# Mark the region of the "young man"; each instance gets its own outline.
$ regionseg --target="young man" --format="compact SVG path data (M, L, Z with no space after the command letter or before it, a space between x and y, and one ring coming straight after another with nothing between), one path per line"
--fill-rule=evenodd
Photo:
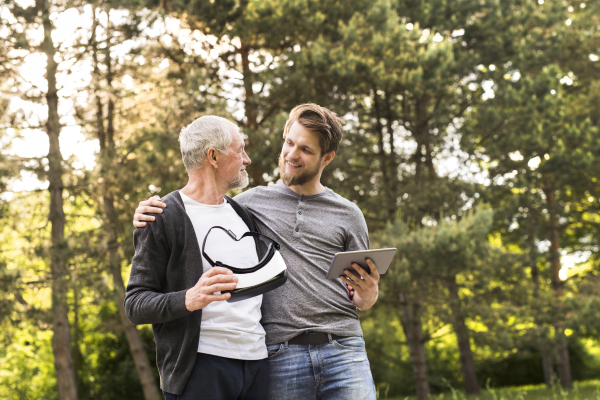
M236 201L250 209L256 218L260 231L280 243L282 255L288 267L288 283L264 295L262 323L267 333L266 341L269 355L269 399L375 399L375 392L356 308L366 310L377 301L379 275L373 263L368 262L372 273L368 274L356 264L352 265L362 278L351 280L343 276L340 281L330 281L324 277L336 252L369 249L367 228L363 215L356 205L323 186L320 181L323 170L333 159L342 137L342 121L331 111L314 104L303 104L293 109L285 126L284 141L279 161L281 182L275 185L254 188L235 197ZM154 217L142 213L161 211L151 205L161 205L160 201L151 199L140 203L135 215L134 225L140 226Z
M163 392L167 400L182 400L203 398L224 400L235 399L261 400L267 397L268 379L268 367L264 328L260 325L262 295L234 303L224 302L231 294L214 294L221 291L235 289L237 279L229 269L218 267L212 268L199 251L206 236L206 253L211 258L239 268L249 268L259 263L253 240L241 240L232 251L234 244L221 229L209 231L213 226L222 226L240 238L254 222L243 220L224 196L230 189L247 187L248 179L245 167L251 163L244 150L244 142L236 126L222 117L206 116L198 119L181 131L180 140L183 162L189 174L189 181L185 187L166 196L163 201L169 207L145 228L137 229L134 233L135 253L125 301L127 316L135 324L152 324L157 350L157 360Z

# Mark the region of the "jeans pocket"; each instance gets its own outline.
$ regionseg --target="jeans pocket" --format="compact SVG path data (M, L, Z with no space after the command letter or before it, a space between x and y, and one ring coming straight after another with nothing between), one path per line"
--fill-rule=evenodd
M347 337L342 339L333 340L333 344L341 349L357 351L365 351L365 345L364 341L362 337Z
M275 357L283 352L284 346L283 344L276 344L274 345L267 345L268 356L267 359L271 359Z

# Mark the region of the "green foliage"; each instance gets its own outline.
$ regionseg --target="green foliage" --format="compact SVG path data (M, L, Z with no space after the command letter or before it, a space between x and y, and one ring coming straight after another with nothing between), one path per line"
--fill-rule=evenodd
M83 366L83 390L80 390L80 399L109 400L119 398L136 399L143 400L144 398L135 366L131 357L128 344L125 335L122 333L118 335L99 335L95 337L95 341L89 343L90 349L97 353L92 355L95 362ZM145 342L148 357L151 361L155 359L154 343L151 329L145 327L139 330ZM155 377L158 381L158 370L153 370ZM97 349L103 349L98 353Z
M63 124L78 124L88 139L95 140L112 125L114 148L91 172L77 166L75 157L63 160L69 282L68 304L81 399L143 398L114 300L103 204L108 195L114 201L117 251L125 281L133 251L131 217L137 202L153 194L163 195L184 186L186 179L177 140L180 129L201 115L218 114L236 121L247 136L253 186L276 181L282 130L290 108L302 102L315 102L332 109L347 120L344 138L333 164L325 170L322 182L358 205L368 220L373 247L398 247L398 252L388 273L382 277L378 305L360 316L379 397L413 394L415 386L407 336L407 311L416 310L426 356L428 385L435 395L464 384L456 338L461 325L472 350L480 386L495 387L541 383L540 344L556 340L558 324L567 336L574 379L592 379L600 376L599 325L600 167L600 87L599 74L600 4L596 1L424 1L306 0L263 1L135 1L123 2L51 2L59 16L65 6L95 11L96 33L84 24L74 45L61 44L60 77L67 80L97 64L91 77L69 95L67 87L59 92ZM47 159L21 159L10 153L10 140L43 124L43 118L17 109L16 104L45 104L43 85L31 84L20 69L27 55L39 51L23 25L36 19L36 9L10 0L3 5L0 45L0 294L0 398L57 399L51 344L47 209L50 198L40 192L6 193L21 171L31 171L45 181ZM568 398L556 388L487 391L487 398ZM588 261L570 270L566 281L558 280L557 254L590 254ZM140 328L150 361L154 359L151 329ZM571 397L597 396L595 386L589 384Z
M436 395L430 397L434 400L595 400L600 399L600 385L598 380L589 380L591 381L576 382L572 391L567 391L558 385L548 388L541 385L525 385L517 387L494 389L489 387L481 396L467 396L450 385L450 392ZM388 400L411 400L415 397L410 396L394 398L387 397ZM379 399L386 398L380 396Z
M468 317L467 322L473 333L474 342L484 348L502 347L496 338L490 338L486 332L494 331L498 334L511 330L507 326L515 311L519 311L518 303L527 301L518 293L524 289L518 282L523 278L517 256L491 244L488 235L492 226L493 214L488 208L483 207L454 222L452 219L442 220L439 224L411 230L407 224L399 221L389 225L384 229L371 237L374 247L397 247L397 253L387 273L380 282L381 296L379 301L397 313L402 304L399 300L402 295L424 303L423 321L424 341L435 341L427 347L427 366L429 370L429 381L433 391L443 390L448 382L462 382L456 361L458 354L443 350L451 342L451 333L457 329L456 310L451 304L453 300L448 292L447 280L454 279L458 282L461 307ZM375 379L385 379L382 374ZM453 368L441 367L454 364ZM439 343L446 343L440 349ZM398 391L402 387L393 387Z
M513 350L512 354L499 359L489 358L481 361L478 365L478 375L482 384L488 384L492 387L524 386L530 384L544 384L544 379L541 367L539 350L534 347L521 347ZM573 376L575 380L582 381L597 377L600 373L597 360L587 347L580 341L571 341L569 347L569 351Z
M54 370L51 342L52 332L46 329L41 330L37 327L26 323L9 326L4 326L2 332L2 349L0 353L0 360L2 367L2 372L0 376L0 397L11 400L34 399L54 400L59 399L55 389L56 381Z

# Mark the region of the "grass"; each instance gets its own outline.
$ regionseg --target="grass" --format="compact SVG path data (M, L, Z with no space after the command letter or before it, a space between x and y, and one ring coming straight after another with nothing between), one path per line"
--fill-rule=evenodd
M450 387L450 391L445 393L432 395L430 400L600 400L600 380L592 380L590 381L575 382L573 390L567 391L558 385L548 388L543 385L501 388L488 388L482 391L481 395L477 396L467 396L462 392ZM379 400L414 400L415 396L387 398L380 392Z

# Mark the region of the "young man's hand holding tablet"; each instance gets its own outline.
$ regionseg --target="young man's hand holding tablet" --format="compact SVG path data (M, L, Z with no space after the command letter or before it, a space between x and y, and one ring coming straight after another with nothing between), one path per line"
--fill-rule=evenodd
M352 300L355 292L355 286L360 285L363 278L361 274L352 263L356 264L368 274L370 274L371 270L368 263L378 270L377 281L380 275L386 272L397 248L387 248L381 249L357 251L345 252L336 253L326 276L329 280L334 280L339 277L347 286L349 291L349 295Z
M352 267L352 262L357 264L368 273L370 273L370 268L366 260L370 259L376 267L379 274L384 274L387 270L396 251L396 248L387 248L385 249L377 249L336 253L331 265L326 276L328 279L332 280L345 275L344 271L348 270L356 275L356 271Z

